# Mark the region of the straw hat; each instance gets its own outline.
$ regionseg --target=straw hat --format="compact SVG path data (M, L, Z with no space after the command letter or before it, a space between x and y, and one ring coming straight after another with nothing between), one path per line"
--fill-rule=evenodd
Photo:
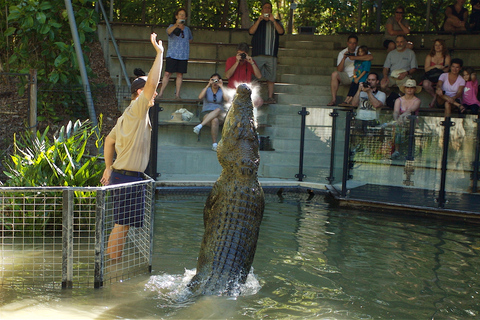
M409 79L404 83L405 84L399 87L399 88L401 92L405 93L405 88L411 87L415 87L416 89L416 93L418 94L422 89L422 87L416 85L416 81L413 79Z

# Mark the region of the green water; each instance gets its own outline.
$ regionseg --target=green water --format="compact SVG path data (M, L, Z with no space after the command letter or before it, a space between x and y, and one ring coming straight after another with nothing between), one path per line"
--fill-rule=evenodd
M334 319L475 319L480 316L479 292L480 288L480 235L478 225L408 216L332 208L324 202L323 196L316 196L309 201L306 194L289 193L280 198L276 195L268 195L266 208L253 268L245 288L245 295L237 297L207 297L193 299L184 288L193 274L203 231L202 212L206 194L192 196L182 195L157 196L153 272L151 276L142 276L98 290L90 289L56 290L0 287L0 319L264 319L307 318Z

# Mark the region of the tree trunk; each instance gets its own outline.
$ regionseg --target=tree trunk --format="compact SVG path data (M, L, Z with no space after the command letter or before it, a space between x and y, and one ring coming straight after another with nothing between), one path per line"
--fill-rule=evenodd
M241 24L240 24L242 29L247 29L251 26L251 22L249 16L249 10L247 0L239 0L239 14L241 17Z

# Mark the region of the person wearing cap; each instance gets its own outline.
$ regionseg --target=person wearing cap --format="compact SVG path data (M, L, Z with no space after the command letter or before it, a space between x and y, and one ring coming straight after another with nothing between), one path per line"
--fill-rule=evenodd
M383 77L381 81L381 87L384 92L389 88L395 85L399 87L405 83L418 68L417 60L414 51L407 48L407 41L405 35L398 35L396 38L396 50L390 51L387 56L383 66Z
M397 99L396 98L394 108L393 117L397 125L397 129L395 133L395 149L391 156L392 159L397 159L400 155L399 146L403 139L402 128L401 128L406 122L406 118L410 115L414 114L417 115L420 107L421 101L415 94L417 94L422 90L422 86L417 86L416 81L412 79L408 79L405 84L399 87L400 91L405 94Z
M116 125L106 137L104 147L105 169L100 182L104 185L118 184L143 180L144 174L149 161L151 134L151 125L148 113L150 108L154 103L154 98L158 95L156 91L160 78L163 61L163 51L162 40L157 40L157 35L153 32L149 38L157 54L147 77L139 77L132 82L131 86L132 100L130 104L118 119ZM109 237L106 253L115 260L121 257L126 237L130 227L141 227L143 223L143 189L139 187L130 187L114 191L114 216L115 224ZM117 158L113 161L115 153Z

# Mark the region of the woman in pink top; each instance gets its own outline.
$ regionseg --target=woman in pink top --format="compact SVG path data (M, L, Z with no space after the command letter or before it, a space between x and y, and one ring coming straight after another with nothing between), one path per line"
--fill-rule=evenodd
M456 58L451 60L451 67L449 73L445 73L441 75L437 84L436 95L437 93L437 106L445 108L445 117L449 117L451 113L453 107L456 107L455 102L460 103L460 98L462 97L465 85L465 81L461 75L460 77L460 71L463 65L463 60Z

